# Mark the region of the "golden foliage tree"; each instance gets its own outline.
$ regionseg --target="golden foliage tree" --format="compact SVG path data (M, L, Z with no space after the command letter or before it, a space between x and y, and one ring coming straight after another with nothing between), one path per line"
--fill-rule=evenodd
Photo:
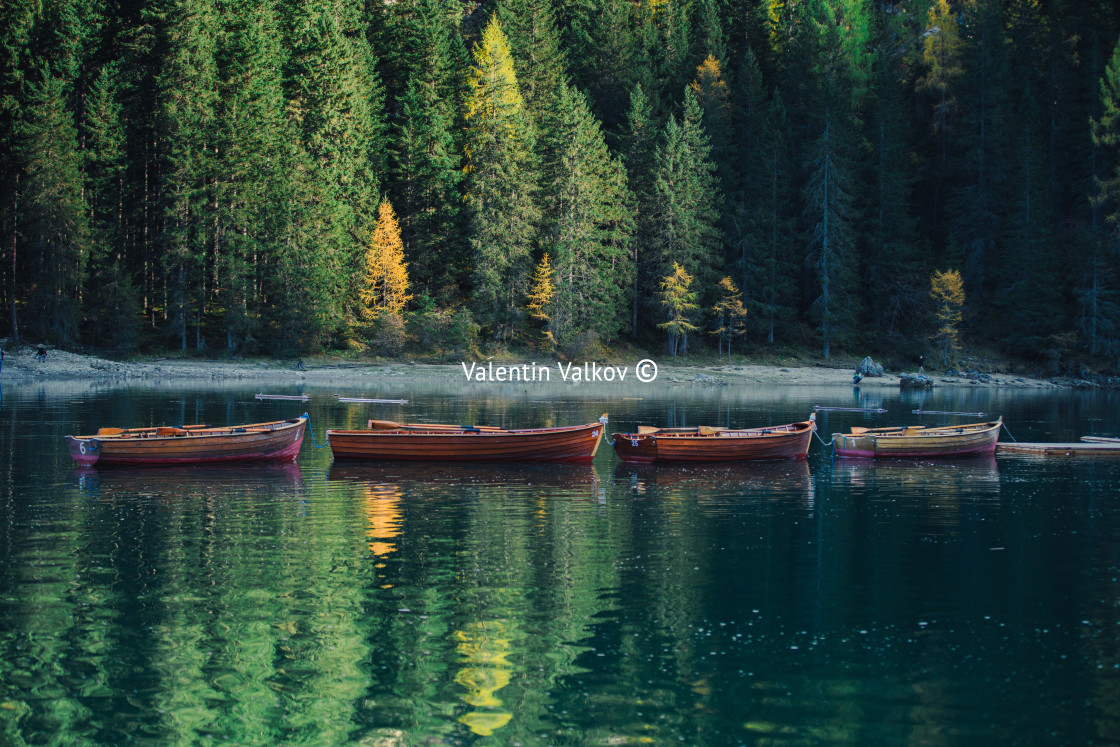
M371 243L365 254L365 273L360 295L363 319L373 320L385 313L398 315L413 296L408 293L409 281L399 223L387 197L380 204L377 223Z
M962 312L965 301L965 295L961 276L959 270L935 271L931 277L931 288L930 295L937 307L936 316L938 330L932 339L940 352L942 365L947 365L951 357L959 348L959 325L962 319Z
M532 318L546 322L550 321L549 307L555 294L555 285L552 278L553 274L549 255L546 251L534 272L531 283L531 289L529 294L527 308Z
M533 275L526 308L533 319L539 320L548 324L551 320L551 314L550 309L556 290L553 280L554 271L550 263L549 255L546 251L537 266ZM545 337L551 347L555 347L555 340L551 330L545 330Z
M679 350L683 351L688 332L695 332L698 328L692 323L691 312L698 308L696 292L691 290L693 278L680 264L673 262L673 272L661 279L661 304L668 312L668 321L657 326L668 331L669 339L669 351L675 359Z
M746 330L745 322L747 311L743 303L742 293L729 276L722 279L718 284L720 295L718 302L712 307L712 312L715 316L717 324L712 333L718 335L719 345L719 355L722 359L723 344L726 340L729 358L733 339L744 335Z

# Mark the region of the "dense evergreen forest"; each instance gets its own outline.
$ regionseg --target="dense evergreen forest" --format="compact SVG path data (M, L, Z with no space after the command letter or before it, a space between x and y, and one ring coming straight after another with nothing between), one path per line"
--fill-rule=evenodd
M802 346L827 357L839 350L936 350L950 358L960 338L1051 366L1117 367L1120 348L1120 13L1110 0L387 0L3 0L0 87L0 321L13 339L124 352L145 348L240 354L369 350L377 353L548 350L574 355L622 343L672 352Z

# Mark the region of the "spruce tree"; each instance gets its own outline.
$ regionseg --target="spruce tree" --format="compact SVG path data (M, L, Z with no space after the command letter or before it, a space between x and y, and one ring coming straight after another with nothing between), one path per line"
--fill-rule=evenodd
M1093 217L1089 257L1082 275L1079 291L1082 327L1089 340L1091 354L1097 354L1101 342L1120 339L1120 275L1117 271L1120 267L1120 43L1118 41L1099 81L1099 101L1097 113L1089 122L1096 161L1103 162L1094 178L1092 197Z
M797 314L797 282L803 253L797 243L789 124L781 97L776 92L766 104L762 117L758 119L757 144L751 151L752 159L744 167L754 177L746 181L734 218L736 255L733 265L739 278L749 312L747 324L770 344L776 342L779 325L791 325Z
M24 274L17 278L17 288L26 288L27 313L25 321L29 333L60 345L70 345L77 342L79 301L89 254L88 208L82 191L81 160L73 118L65 105L66 88L63 80L44 70L42 79L32 86L20 139L25 175L21 213L27 258Z
M422 0L417 5L412 33L417 54L406 87L398 102L393 131L394 141L391 154L391 191L400 214L401 226L413 278L419 286L429 288L445 305L456 302L470 272L462 222L461 199L462 170L461 153L455 142L458 90L454 65L454 47L458 39L440 8L439 0Z
M383 94L372 51L365 36L357 27L358 17L340 12L329 2L314 0L296 12L288 9L288 23L292 53L287 72L288 103L300 124L303 146L312 161L314 183L309 186L321 206L322 225L316 232L322 239L315 257L314 303L322 310L326 334L344 335L349 317L357 307L364 246L375 224L385 154L383 135Z
M304 158L296 125L286 113L282 74L285 58L280 41L280 29L272 2L233 2L224 7L224 32L219 54L221 99L217 114L217 140L220 159L215 180L217 271L220 282L227 352L232 355L278 339L278 330L268 328L280 316L290 316L284 307L295 304L312 320L320 317L319 305L313 299L328 291L306 282L310 279L296 268L282 263L282 246L293 229L290 220L307 221L314 212L312 205L290 213L290 206L297 201L298 188L293 182ZM306 290L293 299L269 290L281 284L296 287L307 284Z
M1010 69L1003 18L999 4L992 0L968 0L963 6L962 16L965 66L970 73L962 77L958 88L961 111L955 140L962 151L954 163L954 188L949 200L951 219L949 223L953 239L963 254L961 269L969 306L978 310L988 303L995 288L1001 229L1005 226L1006 194L1009 177L1005 167L1009 164L1008 117Z
M810 310L820 336L823 356L830 357L832 342L851 337L859 317L857 286L858 259L856 242L859 213L854 198L860 182L853 163L858 145L858 134L851 114L866 86L864 64L865 50L860 48L863 8L854 3L850 6L828 0L817 0L804 8L804 48L812 51L811 63L814 75L808 98L813 104L808 124L813 134L803 157L806 180L802 191L803 217L808 233L808 259L814 270L815 282ZM840 28L851 26L852 35L840 34Z
M621 156L627 172L629 189L634 194L636 214L630 257L633 273L631 308L631 334L638 335L639 309L643 307L652 316L655 309L654 294L659 281L657 257L653 249L656 222L654 218L655 208L654 170L658 131L650 103L641 86L635 86L630 95L630 103L626 119L626 126L621 138Z
M682 120L670 117L656 151L653 192L653 250L657 259L658 276L664 277L672 272L672 266L677 263L703 288L712 287L717 270L722 264L720 233L717 227L720 201L715 174L716 168L710 158L710 147L703 129L702 114L692 90L685 88ZM687 336L682 332L681 344L682 352L687 349Z
M172 331L178 338L181 351L188 349L188 331L193 323L195 348L202 348L201 331L202 319L208 301L207 290L212 258L212 183L214 178L215 112L217 97L217 75L215 57L218 32L218 16L213 0L170 0L163 17L167 42L167 52L157 80L158 122L163 136L162 231L163 267L168 288Z
M122 107L118 97L119 81L117 64L104 66L87 99L86 134L86 181L90 215L90 249L87 291L83 297L92 345L111 344L128 351L137 345L140 308L136 289L125 262L126 234L126 148Z
M545 169L544 191L550 198L542 241L553 257L553 268L557 279L556 290L549 307L550 328L556 341L563 346L580 333L592 333L605 342L613 339L624 324L625 303L633 269L628 259L628 245L633 229L633 206L622 164L612 157L584 96L565 84L560 90L557 121L548 150L554 156Z
M535 133L519 87L509 46L498 22L491 20L474 49L466 116L467 204L469 219L469 236L473 260L473 300L479 321L488 326L494 339L505 340L511 337L525 291L530 267L530 253L536 239L541 212L536 202L539 169L534 159Z

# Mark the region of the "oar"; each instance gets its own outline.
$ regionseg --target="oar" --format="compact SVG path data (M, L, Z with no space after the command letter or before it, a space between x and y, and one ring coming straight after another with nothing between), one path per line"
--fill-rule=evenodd
M494 426L477 426L442 424L415 424L399 423L394 421L374 420L368 420L368 427L377 430L407 430L411 429L430 430L466 430L489 431L489 432L506 430L502 428Z
M104 427L99 429L97 435L100 436L110 436L121 435L130 433L149 432L157 430L158 426L127 429L109 427ZM181 430L189 430L204 429L209 426L202 424L192 425L183 426Z

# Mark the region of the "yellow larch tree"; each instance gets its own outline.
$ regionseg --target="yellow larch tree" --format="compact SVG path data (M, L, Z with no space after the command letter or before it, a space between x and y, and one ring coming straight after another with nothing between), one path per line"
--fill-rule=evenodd
M398 221L388 198L381 200L374 235L365 256L365 274L360 294L363 319L374 320L384 313L399 314L412 297L408 292L409 286L407 264L404 260L404 248Z
M661 291L661 305L667 310L668 320L657 327L667 330L669 337L669 349L673 358L677 357L678 352L684 352L682 343L686 344L687 334L698 329L692 322L691 315L698 307L696 300L698 294L690 289L694 278L679 264L673 261L673 272L663 278L660 283Z
M945 271L935 271L931 277L931 287L930 294L937 308L936 313L937 330L932 339L940 352L942 366L947 365L952 357L959 348L959 325L962 321L965 296L962 279L959 270L949 270Z
M747 311L743 303L742 293L729 276L722 279L719 283L720 299L712 308L712 312L716 318L716 328L712 330L712 334L718 335L719 343L719 355L722 359L723 342L726 341L729 358L733 339L746 333L745 322Z
M553 276L554 272L550 262L549 255L546 251L537 266L533 275L526 308L533 319L543 321L547 324L552 320L549 309L556 291ZM551 330L546 329L544 335L551 349L555 347L555 340Z

